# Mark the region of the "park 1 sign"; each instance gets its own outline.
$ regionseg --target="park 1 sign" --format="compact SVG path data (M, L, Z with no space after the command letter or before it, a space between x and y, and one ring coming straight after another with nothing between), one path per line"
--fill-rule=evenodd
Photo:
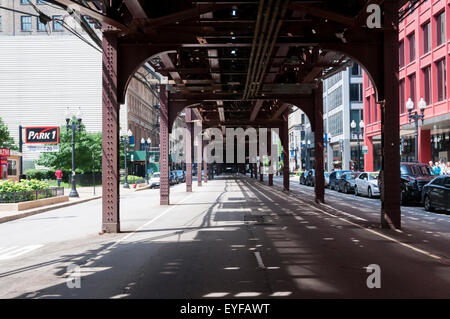
M30 143L54 144L59 143L59 127L26 127L25 130L26 135L25 138L25 143L29 144Z

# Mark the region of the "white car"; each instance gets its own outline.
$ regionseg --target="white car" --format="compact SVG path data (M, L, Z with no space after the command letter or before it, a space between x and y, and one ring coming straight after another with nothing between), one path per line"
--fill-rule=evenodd
M370 199L374 196L378 196L380 195L380 191L378 181L379 172L362 172L356 179L355 190L354 192L356 196L361 195L367 195Z
M160 185L160 173L158 172L156 172L152 174L150 180L149 179L149 184L150 188L159 187Z

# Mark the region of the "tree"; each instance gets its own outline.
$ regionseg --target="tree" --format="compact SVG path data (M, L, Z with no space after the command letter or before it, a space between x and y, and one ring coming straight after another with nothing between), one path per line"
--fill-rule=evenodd
M8 128L4 123L1 117L0 118L0 148L8 148L14 150L18 150L18 148L15 144L13 138L10 136Z
M95 171L101 171L102 140L102 136L101 132L97 133L87 133L85 127L83 124L80 131L76 130L75 147L75 167L78 173L88 173L92 172L92 153L94 153ZM38 159L37 164L50 168L66 170L71 170L72 166L72 130L66 131L66 126L63 126L60 131L60 137L59 152L50 152L42 153Z

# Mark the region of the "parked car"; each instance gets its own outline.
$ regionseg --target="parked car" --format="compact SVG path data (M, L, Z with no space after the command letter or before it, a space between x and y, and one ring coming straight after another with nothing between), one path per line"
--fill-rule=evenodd
M149 180L149 184L150 188L160 187L160 173L158 172L156 172L152 174Z
M354 193L356 196L361 195L366 195L370 198L376 196L380 196L379 179L379 172L363 172L356 178L355 182L355 186Z
M306 185L306 178L309 172L310 171L306 170L302 172L299 179L299 183L303 185Z
M175 171L179 183L184 183L186 180L186 176L184 171L182 170L179 170Z
M306 177L305 185L314 187L315 183L315 170L313 169L309 171Z
M400 166L401 179L401 203L404 205L410 202L422 202L422 190L424 186L432 180L435 176L432 175L431 169L429 165L421 163L411 162L402 162Z
M329 180L330 189L333 190L338 190L338 184L339 180L344 173L349 172L353 172L349 170L338 170L330 173Z
M438 176L425 185L422 192L423 196L423 201L424 207L426 211L441 210L445 210L450 211L450 176L446 175Z
M354 192L355 187L356 183L356 179L360 174L361 173L349 172L345 172L341 177L338 182L338 190L341 192L347 193Z
M324 172L324 186L327 187L329 186L329 181L330 173L328 172Z

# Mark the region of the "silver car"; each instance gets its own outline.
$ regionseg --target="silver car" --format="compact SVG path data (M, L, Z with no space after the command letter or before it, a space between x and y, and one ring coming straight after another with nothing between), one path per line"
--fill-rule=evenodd
M160 173L158 172L156 172L152 174L150 179L149 180L149 184L150 188L160 187Z
M367 195L370 199L374 196L379 196L380 194L379 184L378 182L379 172L362 172L356 179L355 192L354 192L356 196L361 195Z

